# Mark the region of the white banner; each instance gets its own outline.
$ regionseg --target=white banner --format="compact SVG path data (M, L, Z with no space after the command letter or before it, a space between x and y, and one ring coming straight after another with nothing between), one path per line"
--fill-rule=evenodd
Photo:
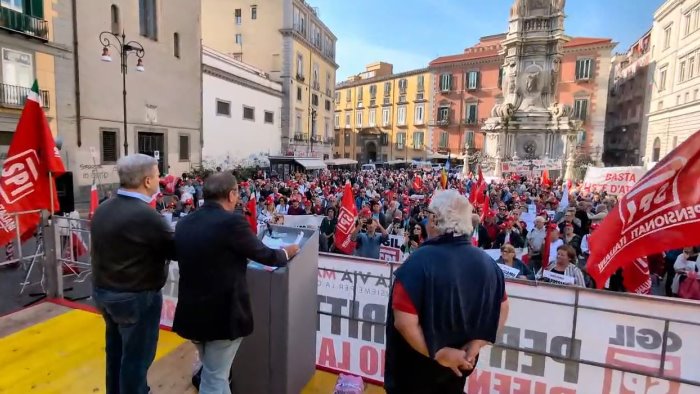
M397 235L389 235L389 239L380 246L380 260L387 262L400 263L404 261L404 255L401 250L404 243L404 237Z
M283 215L283 222L278 224L290 227L305 228L316 229L320 228L322 222L325 216L319 215Z
M625 195L634 185L646 172L643 167L607 167L603 168L597 167L588 167L584 180L582 190L583 193L601 192L605 191L609 194L618 195Z

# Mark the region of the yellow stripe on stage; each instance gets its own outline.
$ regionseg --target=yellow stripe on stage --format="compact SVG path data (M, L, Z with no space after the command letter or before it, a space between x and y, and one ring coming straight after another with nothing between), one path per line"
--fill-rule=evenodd
M79 310L73 310L0 339L0 394L25 394L29 393L58 394L104 393L105 369L105 337L104 322L101 315ZM157 361L187 341L173 333L161 330L156 357Z

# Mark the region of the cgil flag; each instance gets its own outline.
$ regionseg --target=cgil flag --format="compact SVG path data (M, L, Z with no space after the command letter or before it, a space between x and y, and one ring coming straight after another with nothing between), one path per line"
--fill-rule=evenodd
M603 286L606 280L620 268L626 269L632 264L636 264L639 258L656 254L666 251L700 244L700 189L697 184L700 177L700 132L696 132L665 157L622 197L614 210L607 215L598 228L590 237L590 255L587 266L587 270L599 288Z
M54 178L66 172L40 102L38 83L35 81L27 97L5 160L0 179L0 244L4 245L15 236L19 226L19 233L23 236L34 231L40 220L40 213L18 215L17 220L9 213L43 209L57 211L59 207Z
M352 255L355 251L356 243L351 239L351 235L354 230L357 217L357 208L354 201L352 190L350 183L346 182L343 192L342 199L337 222L334 239L334 246L344 254Z

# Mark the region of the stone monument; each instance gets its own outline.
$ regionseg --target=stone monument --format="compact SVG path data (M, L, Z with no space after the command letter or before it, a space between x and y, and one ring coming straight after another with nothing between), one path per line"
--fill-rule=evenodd
M530 159L561 159L567 170L566 179L573 177L574 149L578 125L569 119L573 109L556 101L563 48L568 39L564 34L564 10L565 0L515 0L510 12L508 33L502 44L500 55L504 56L503 74L503 100L495 105L483 128L486 133L485 154L495 159L493 175L502 176L501 164L506 160L511 160L515 157Z

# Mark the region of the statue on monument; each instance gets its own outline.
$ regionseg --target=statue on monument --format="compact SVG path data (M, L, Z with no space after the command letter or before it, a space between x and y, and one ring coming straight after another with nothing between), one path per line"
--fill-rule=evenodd
M530 73L527 77L526 85L526 89L528 93L533 93L537 90L538 84L539 71L534 73Z

